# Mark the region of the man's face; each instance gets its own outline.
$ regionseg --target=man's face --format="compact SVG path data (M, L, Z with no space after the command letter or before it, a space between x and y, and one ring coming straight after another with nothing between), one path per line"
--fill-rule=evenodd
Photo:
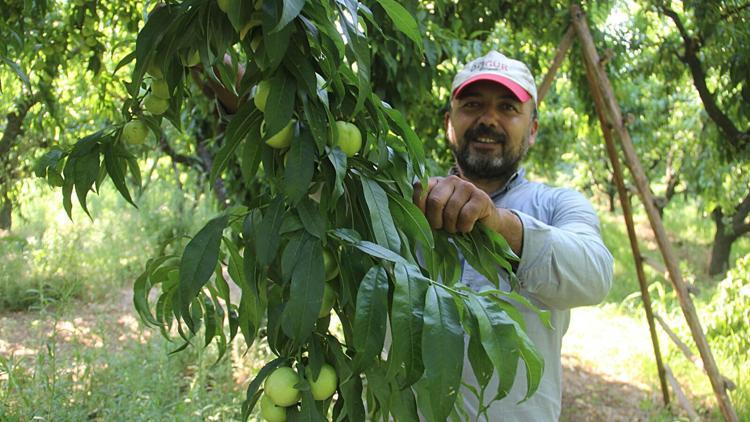
M500 84L490 81L477 81L464 88L458 96L451 100L451 111L445 115L446 134L461 170L469 179L500 179L510 177L518 168L520 162L535 139L538 124L536 119L532 120L533 104L532 100L521 103L509 89Z

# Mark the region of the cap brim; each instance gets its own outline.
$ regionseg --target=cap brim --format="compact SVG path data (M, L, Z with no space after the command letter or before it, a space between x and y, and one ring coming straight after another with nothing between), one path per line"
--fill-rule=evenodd
M505 77L493 74L480 74L472 77L463 82L453 93L453 98L457 97L466 87L478 81L492 81L501 84L510 90L520 102L525 102L532 98L530 94L523 88L520 85Z

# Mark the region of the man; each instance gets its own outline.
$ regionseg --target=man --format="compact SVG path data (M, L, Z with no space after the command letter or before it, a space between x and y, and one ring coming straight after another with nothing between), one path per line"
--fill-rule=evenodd
M463 407L473 420L480 418L492 421L553 421L559 419L561 408L561 340L569 324L571 307L598 304L606 295L611 285L613 260L601 239L598 219L592 207L581 194L571 189L555 188L527 180L520 163L537 136L536 88L533 76L523 63L494 51L467 64L453 79L449 111L444 116L446 137L457 161L453 174L447 177L432 178L426 188L415 186L414 200L426 216L432 227L453 233L470 231L478 221L503 235L520 259L516 271L522 294L540 308L550 310L553 329L546 327L534 313L518 306L524 317L527 333L544 359L545 368L539 389L527 401L521 402L526 392L525 371L521 360L513 387L505 398L490 404L490 397L480 406L478 399L466 388L462 388ZM464 261L461 281L477 291L495 287ZM466 358L463 373L463 384L478 385ZM510 290L506 275L502 273L501 289ZM497 373L487 391L497 391ZM486 414L479 412L489 404Z

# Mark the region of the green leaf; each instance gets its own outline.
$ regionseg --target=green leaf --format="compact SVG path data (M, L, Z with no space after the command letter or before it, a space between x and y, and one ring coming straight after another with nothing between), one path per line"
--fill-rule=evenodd
M323 239L325 234L326 226L326 220L322 214L319 204L308 198L304 198L297 206L297 210L300 219L306 231L312 235L319 239Z
M345 354L341 345L335 337L328 335L327 340L328 344L334 359L332 364L335 368L340 380L338 391L340 393L339 397L343 402L343 411L338 420L343 420L343 416L347 416L346 420L353 421L362 421L366 420L364 407L362 399L363 388L360 374L352 372L351 361L349 357Z
M398 222L398 226L406 233L409 238L419 240L423 249L433 249L435 246L432 230L424 214L414 203L403 198L395 194L389 194L390 201L389 203L391 212L393 216Z
M393 130L406 141L408 155L415 166L416 176L421 179L423 186L427 186L427 180L424 180L425 174L425 170L424 166L425 158L423 144L414 131L408 124L402 114L398 110L392 109L387 103L382 103L384 111L388 117L396 126Z
M304 235L299 257L299 261L292 272L290 294L282 315L282 331L300 345L311 333L320 310L321 306L325 280L322 247L319 240L309 235Z
M168 255L149 260L144 271L138 277L134 283L133 290L133 300L134 306L143 321L147 323L156 326L160 323L153 317L148 302L148 297L150 289L155 283L148 281L154 271L167 261L177 257L174 255Z
M285 177L284 190L291 203L295 204L306 195L314 173L315 147L314 142L309 131L302 129L299 136L291 145L286 158L284 177Z
M109 143L104 148L104 160L106 169L116 188L127 202L137 208L136 204L133 201L125 181L125 172L127 168L127 161L121 158L127 156L127 152L118 147L114 146L115 144Z
M302 97L303 107L303 112L307 122L310 131L314 139L318 152L322 154L328 141L331 137L331 127L333 119L328 110L323 108L312 99L306 95Z
M246 139L249 133L258 133L263 117L262 113L256 109L252 101L247 101L241 106L228 125L224 137L224 144L221 149L217 152L212 166L209 180L213 182L227 166L230 160L234 155L235 151L242 141ZM249 140L245 143L252 141Z
M357 367L362 368L367 366L382 351L385 337L387 320L388 280L385 270L380 266L373 266L361 281L356 298L356 309L354 319L354 332L353 346L357 353L356 357Z
M76 194L82 209L90 216L87 206L86 197L91 190L99 175L100 169L100 147L97 145L86 154L78 157L75 162L74 172L75 176L74 183Z
M181 306L181 315L192 332L194 328L189 311L189 306L192 300L196 297L210 277L217 265L223 229L229 224L227 215L221 215L208 222L185 247L180 263L179 278L179 302Z
M347 171L347 157L345 153L339 149L336 148L331 150L330 154L328 154L328 158L334 169L336 177L335 178L332 201L337 201L344 193L344 181Z
M538 388L544 367L544 363L531 341L518 323L511 318L505 310L487 298L482 296L469 295L465 302L472 314L476 317L479 327L481 341L483 346L499 375L499 381L497 398L505 397L512 386L515 376L519 356L524 360L527 379L527 392L524 400L530 397Z
M0 59L10 67L16 74L26 86L29 91L31 91L31 84L29 79L25 72L21 68L18 64L8 58L4 56L0 55Z
M413 384L421 377L424 369L422 358L422 343L423 313L427 289L430 283L428 279L424 278L416 267L410 265L396 264L394 271L394 289L391 313L391 332L395 333L389 355L390 364L388 378L392 377L403 368L405 372L399 384L402 388Z
M411 13L400 4L394 0L378 0L378 2L385 10L388 15L394 23L397 28L415 42L421 54L423 46L419 28Z
M282 15L278 23L275 27L271 32L272 33L276 32L288 25L292 20L298 16L305 4L305 0L283 0L283 10Z
M417 404L415 399L414 392L410 386L402 389L398 387L397 383L391 381L390 386L391 390L390 401L391 411L395 419L394 420L405 422L417 422L420 420L417 408Z
M350 18L340 20L344 29L342 35L346 37L348 41L348 47L355 59L357 66L358 91L356 104L351 114L355 115L359 113L363 107L366 100L370 97L371 91L370 75L371 71L371 54L369 41L365 35L359 29L359 20L357 3L353 2L343 2L346 8ZM340 2L338 7L342 7Z
M316 400L314 399L310 390L302 391L301 405L298 411L294 406L286 412L289 415L288 422L317 422L325 420L319 413L316 404Z
M263 266L269 265L275 257L280 243L280 236L279 231L283 221L284 211L284 204L283 197L280 195L275 198L266 211L261 224L257 232L257 237L255 245L256 258L258 263Z
M376 181L366 177L361 177L361 183L363 188L363 192L369 214L373 232L377 243L399 254L401 248L400 239L397 232L388 206L389 202L388 197L385 191Z
M288 75L286 71L280 70L270 79L270 88L264 114L265 124L265 129L264 140L274 135L280 131L288 124L292 117L295 104L296 81Z
M205 314L204 347L208 346L216 335L217 328L218 324L216 316L217 311L212 302L205 294L202 294L198 297L202 297L203 301L203 307L205 310Z
M407 266L410 263L404 258L398 254L375 243L362 240L360 238L353 236L350 230L340 228L330 232L333 236L369 255L373 257L387 260L395 263L399 263Z
M472 314L468 312L467 323L472 327L469 336L469 343L467 351L470 364L475 377L480 385L481 396L483 395L486 387L490 380L494 370L493 364L483 347L480 338L480 333L478 323Z
M424 309L424 329L422 339L423 361L425 370L424 375L427 390L432 398L440 398L436 400L431 400L433 416L438 420L446 420L452 409L460 386L464 353L464 333L460 323L458 309L452 296L436 285L431 285L427 290Z
M472 237L467 234L458 234L452 236L452 239L459 248L467 263L491 282L496 288L499 284L498 268L489 261L487 260L479 250L477 244L474 242Z
M497 289L488 289L477 294L488 297L502 307L507 310L511 317L517 322L522 325L523 323L523 318L521 314L509 301L513 301L516 305L521 305L538 316L543 324L552 330L550 311L540 309L532 303L525 296L513 291L507 292ZM506 300L502 299L501 297L508 299Z

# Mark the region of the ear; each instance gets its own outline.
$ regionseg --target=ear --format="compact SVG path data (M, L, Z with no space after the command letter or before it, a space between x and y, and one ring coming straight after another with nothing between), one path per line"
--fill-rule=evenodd
M529 146L533 145L535 142L538 129L538 119L535 118L530 124L528 142L529 140Z
M450 124L450 111L446 111L444 115L444 129L447 135L449 130Z

